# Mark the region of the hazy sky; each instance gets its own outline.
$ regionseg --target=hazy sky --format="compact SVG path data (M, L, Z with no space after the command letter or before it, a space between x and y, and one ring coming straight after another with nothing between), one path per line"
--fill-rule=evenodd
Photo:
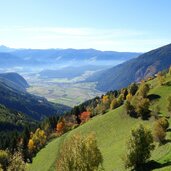
M144 52L166 44L171 43L171 0L0 0L0 44L17 48L78 48L76 49L85 48L93 48L102 50L131 51Z

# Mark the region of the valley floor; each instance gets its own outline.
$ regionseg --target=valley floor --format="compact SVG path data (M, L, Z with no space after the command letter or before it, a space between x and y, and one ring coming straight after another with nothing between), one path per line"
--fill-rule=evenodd
M66 105L72 107L97 96L99 96L104 92L101 92L95 89L95 83L69 83L63 82L65 83L61 83L57 82L60 80L49 80L45 81L44 79L44 82L40 81L36 84L37 83L32 84L30 88L28 88L28 92L29 92L36 95L42 96L46 98L50 101L57 103Z

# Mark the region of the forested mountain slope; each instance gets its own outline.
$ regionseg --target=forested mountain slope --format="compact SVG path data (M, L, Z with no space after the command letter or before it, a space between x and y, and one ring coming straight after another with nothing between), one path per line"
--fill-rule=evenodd
M0 74L0 104L2 104L7 107L14 110L19 111L26 114L32 118L38 120L40 120L48 116L57 114L60 115L66 111L70 110L70 108L64 105L56 104L47 101L45 98L36 96L26 92L25 90L28 86L28 84L24 79L24 78L19 75L15 73L7 73L3 74Z

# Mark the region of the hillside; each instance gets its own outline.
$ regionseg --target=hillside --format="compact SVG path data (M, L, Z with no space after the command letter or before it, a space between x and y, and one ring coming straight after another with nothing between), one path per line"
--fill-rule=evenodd
M20 112L19 112L12 110L9 109L2 105L0 105L0 131L9 131L16 130L21 131L23 126L28 123L30 123L30 126L32 121L34 123L32 119L26 116Z
M171 63L171 44L159 48L151 51L147 53L141 55L137 58L131 60L119 65L112 68L99 73L95 73L92 77L87 80L90 81L97 81L97 89L103 91L107 91L115 89L119 89L125 87L127 87L130 83L135 82L137 82L144 78L146 78L155 74L159 71L161 71L169 67Z
M153 125L154 119L152 118L146 121L142 121L141 119L136 119L132 118L125 114L125 111L122 105L121 107L110 111L103 115L96 116L86 123L75 129L65 134L59 138L57 138L48 144L45 148L40 151L34 159L32 164L29 165L28 168L29 171L38 170L50 171L54 171L60 148L63 142L72 135L76 133L86 134L91 132L95 133L97 139L98 145L102 153L104 159L104 163L103 163L105 170L109 171L112 170L122 171L125 170L123 166L122 157L124 153L125 149L126 141L129 135L131 129L134 128L141 123L151 129ZM161 98L152 100L150 108L154 108L157 104L161 108L160 115L167 115L166 107L167 103L167 99L171 92L171 86L166 85L160 86L157 79L153 80L148 82L151 86L151 91L150 89L149 95L156 95ZM167 171L171 169L170 160L171 162L171 144L168 142L161 146L156 147L152 154L151 160L154 160L159 163L157 167L154 166L153 170ZM166 76L165 83L171 82L171 76ZM167 138L170 139L171 133L167 131ZM170 124L171 122L170 118L169 120ZM47 161L47 155L49 158Z
M19 75L17 74L11 73L9 74L1 74L0 77L0 104L2 104L7 107L14 110L19 111L26 114L32 118L38 120L40 120L47 116L53 115L56 114L61 114L64 112L69 110L70 108L64 105L56 104L47 101L45 98L37 96L30 94L25 91L23 91L28 85L26 81Z
M8 86L11 86L13 89L25 91L27 87L28 89L29 85L25 79L20 75L18 73L14 73L10 72L12 73L1 73L0 76L0 81L7 84L11 84Z

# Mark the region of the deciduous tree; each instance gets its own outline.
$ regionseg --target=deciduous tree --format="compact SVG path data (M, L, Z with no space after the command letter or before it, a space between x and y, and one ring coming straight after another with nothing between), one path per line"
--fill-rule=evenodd
M154 148L153 142L153 138L150 130L146 129L143 125L140 125L137 129L133 130L132 129L131 135L127 143L127 150L126 155L124 159L125 164L125 168L130 168L136 170L137 170L144 167L142 166L147 162L151 155L151 152Z
M103 159L100 151L97 145L97 142L94 135L91 134L87 136L82 136L78 134L71 137L71 139L64 143L64 144L61 149L59 158L57 161L57 171L92 171L99 170L97 169L102 165Z

